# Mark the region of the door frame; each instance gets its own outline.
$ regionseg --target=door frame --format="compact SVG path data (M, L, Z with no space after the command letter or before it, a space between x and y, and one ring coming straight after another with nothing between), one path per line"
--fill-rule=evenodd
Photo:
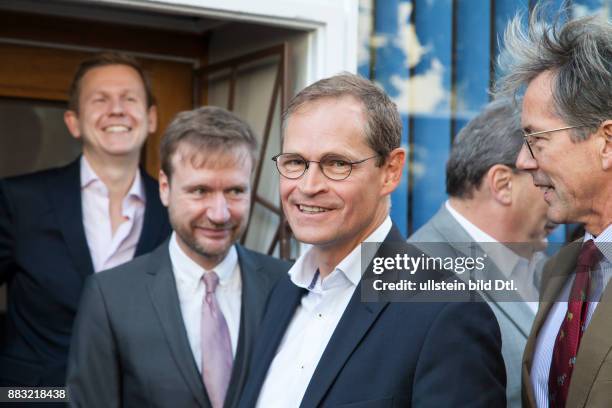
M119 6L135 10L143 10L223 19L256 23L303 30L308 33L307 58L307 68L305 72L305 83L299 84L300 88L325 77L344 71L357 72L358 0L240 0L167 0L94 0L95 3L111 6Z

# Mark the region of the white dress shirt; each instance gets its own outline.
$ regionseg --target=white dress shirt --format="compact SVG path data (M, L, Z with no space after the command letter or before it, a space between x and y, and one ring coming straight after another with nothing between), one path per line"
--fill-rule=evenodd
M536 402L538 408L548 408L549 404L548 397L548 380L555 340L564 317L567 312L567 302L575 276L573 273L571 277L564 285L555 303L551 308L537 336L530 376ZM591 273L591 286L589 292L589 302L585 325L587 329L602 295L612 274L612 225L610 225L596 238L586 231L583 243L592 238L597 247L603 255L602 259Z
M545 255L541 252L536 252L530 260L523 258L479 228L463 216L451 206L449 201L445 201L446 208L455 219L468 233L475 243L484 243L483 249L487 255L500 271L505 278L514 281L518 291L525 299L530 301L525 302L531 309L535 316L538 306L538 298L537 289L535 283L535 275L536 267L541 264L542 260Z
M92 168L83 155L80 162L80 177L82 208L82 218L87 242L95 272L97 272L114 267L131 260L134 256L139 239L142 231L146 200L144 189L139 169L137 170L134 180L127 194L122 201L122 214L125 218L113 235L111 222L109 193L106 186Z
M363 271L368 265L361 265L361 245L359 245L343 259L325 279L321 279L317 267L317 261L311 249L301 256L289 271L292 282L297 286L308 290L301 300L279 346L277 353L270 366L258 399L257 407L274 408L299 407L314 372L325 349L361 278ZM364 242L383 242L392 227L391 219L387 217L384 221Z
M195 361L200 372L202 368L201 347L201 336L200 329L202 304L205 293L205 285L202 279L203 274L209 272L205 270L184 253L177 242L176 233L173 232L170 240L169 251L174 275L184 324ZM226 256L213 270L219 276L219 284L215 290L215 294L220 309L224 316L227 323L232 345L232 353L235 358L240 325L241 295L242 283L236 248L232 246Z

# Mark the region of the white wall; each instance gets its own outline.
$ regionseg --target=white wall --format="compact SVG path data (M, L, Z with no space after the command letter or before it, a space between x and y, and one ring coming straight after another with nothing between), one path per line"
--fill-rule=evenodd
M356 72L357 64L357 44L358 0L353 0L92 0L96 3L119 6L137 9L161 11L169 13L211 17L235 21L241 21L265 24L307 31L306 61L304 80L306 84L342 71Z

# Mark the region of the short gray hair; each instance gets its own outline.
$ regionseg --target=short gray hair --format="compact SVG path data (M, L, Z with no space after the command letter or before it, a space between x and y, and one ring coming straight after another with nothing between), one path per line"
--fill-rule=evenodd
M446 168L446 188L448 196L462 198L471 198L474 190L479 187L487 171L496 164L503 164L515 170L515 162L522 146L523 140L523 133L521 128L520 113L516 105L511 99L501 98L488 104L483 111L468 123L459 133L454 141Z
M524 27L522 14L517 14L506 28L504 39L504 50L500 53L499 64L506 73L497 83L497 93L507 95L518 95L536 76L549 70L553 76L552 88L554 112L569 125L584 127L576 130L571 134L574 141L584 140L599 127L602 122L612 117L612 25L607 19L595 16L576 18L563 23L559 13L550 24L544 21L545 13L544 6L536 6L530 16L528 26Z
M400 147L402 126L400 116L396 105L383 90L369 80L351 73L343 73L317 81L299 92L289 103L283 115L283 133L290 116L306 104L326 98L339 98L347 96L353 97L362 103L366 120L364 132L367 144L379 155L377 166L382 165L390 152L396 148Z
M191 145L197 153L204 154L204 158L213 156L219 153L229 152L238 147L243 146L247 148L254 170L255 166L258 144L254 133L249 125L235 114L222 108L213 106L205 106L193 110L180 112L174 118L165 131L160 144L160 150L161 168L170 180L172 172L172 159L180 144L184 142Z

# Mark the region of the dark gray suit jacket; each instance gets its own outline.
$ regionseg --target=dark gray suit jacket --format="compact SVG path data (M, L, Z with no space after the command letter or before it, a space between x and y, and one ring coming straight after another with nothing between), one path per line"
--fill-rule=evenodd
M75 406L108 408L120 406L149 407L211 407L193 356L184 325L169 254L168 241L151 253L116 268L93 275L86 283L75 325L70 352L67 384L69 388L71 404ZM289 270L289 263L245 249L237 244L238 256L242 280L242 297L240 326L237 350L225 405L232 408L236 403L246 378L251 350L269 293L279 278Z

